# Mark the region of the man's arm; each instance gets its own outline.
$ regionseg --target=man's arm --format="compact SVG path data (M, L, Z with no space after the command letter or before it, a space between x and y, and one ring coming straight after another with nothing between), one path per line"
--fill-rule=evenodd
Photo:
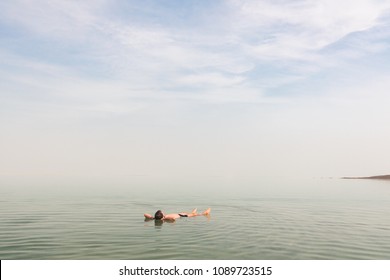
M147 213L145 213L144 216L146 219L153 219L155 218L151 215Z

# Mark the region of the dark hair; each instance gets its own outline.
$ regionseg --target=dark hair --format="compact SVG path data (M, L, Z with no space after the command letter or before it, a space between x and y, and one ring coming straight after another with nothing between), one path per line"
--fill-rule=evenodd
M157 220L161 220L164 216L161 210L158 210L155 214L154 218Z

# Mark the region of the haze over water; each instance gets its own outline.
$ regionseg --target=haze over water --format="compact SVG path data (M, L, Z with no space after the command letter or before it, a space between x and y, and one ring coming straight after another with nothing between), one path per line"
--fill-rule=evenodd
M208 186L200 186L195 189L178 188L175 192L165 193L151 187L147 190L115 189L111 191L98 191L94 193L58 192L31 194L1 189L0 220L0 259L7 259L390 259L390 190L388 182L329 179L311 179L299 181L268 180L256 186L239 185L224 192L210 192ZM145 221L142 214L146 212L151 213L159 209L169 213L191 210L197 206L200 212L210 206L212 210L210 217L181 218L173 223L157 223L153 221ZM294 191L282 192L287 187L293 187Z

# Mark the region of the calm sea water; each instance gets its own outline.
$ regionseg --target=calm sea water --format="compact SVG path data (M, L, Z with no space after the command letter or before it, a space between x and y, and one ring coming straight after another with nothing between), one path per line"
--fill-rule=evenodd
M257 185L224 187L205 186L197 188L165 188L161 190L129 188L109 191L60 192L25 192L9 189L0 188L0 259L390 259L390 182L383 181L323 179L302 181L266 182ZM173 223L158 223L143 220L143 213L147 212L152 214L158 209L171 213L190 210L196 206L201 211L211 206L212 210L210 217L181 218Z

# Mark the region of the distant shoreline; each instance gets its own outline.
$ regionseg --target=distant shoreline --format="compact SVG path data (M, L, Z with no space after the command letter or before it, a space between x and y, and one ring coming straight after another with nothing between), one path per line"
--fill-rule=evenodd
M384 180L390 180L390 175L380 175L376 176L362 177L343 177L340 179L367 179Z

